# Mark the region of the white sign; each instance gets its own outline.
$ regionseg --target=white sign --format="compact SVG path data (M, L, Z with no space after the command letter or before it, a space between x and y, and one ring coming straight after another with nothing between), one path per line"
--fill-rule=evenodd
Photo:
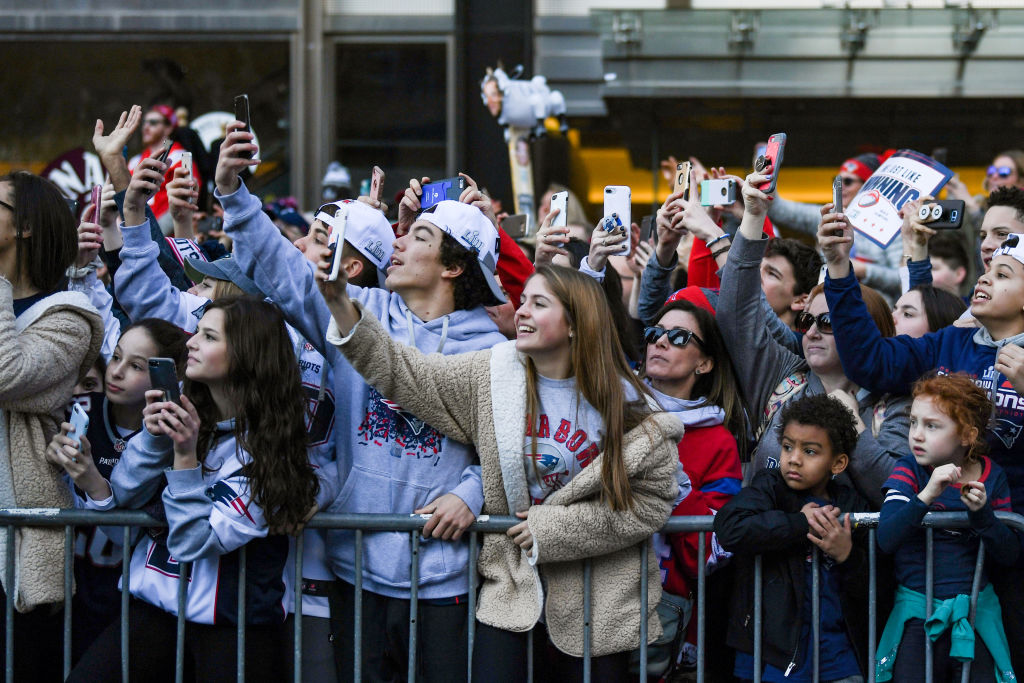
M925 195L936 196L953 174L949 169L927 156L911 150L900 150L884 161L865 183L844 212L853 228L883 248L887 246L899 235L902 221L898 213L904 204Z

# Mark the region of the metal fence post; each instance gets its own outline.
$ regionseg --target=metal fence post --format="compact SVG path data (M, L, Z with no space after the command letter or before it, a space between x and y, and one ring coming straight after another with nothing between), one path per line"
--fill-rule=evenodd
M303 639L302 616L303 581L303 543L304 533L299 533L295 540L295 554L294 569L296 590L295 595L294 614L293 671L294 683L302 683L302 643Z
M236 626L237 631L236 646L236 680L240 683L244 683L245 679L246 618L246 604L247 558L247 545L242 545L238 550L238 577Z
M473 655L475 640L475 615L477 580L477 532L470 532L468 542L469 546L468 550L469 556L468 578L467 623L467 683L472 683Z
M411 531L410 536L411 549L410 586L410 591L408 673L408 683L416 683L417 661L418 609L419 552L420 531Z
M697 617L697 683L704 683L706 674L705 667L706 629L706 582L707 578L705 557L707 540L705 532L701 531L698 535L698 548L697 579L698 583L696 613Z
M6 587L5 622L6 626L5 639L5 677L6 683L14 683L14 595L16 591L15 580L15 527L12 525L7 527L6 542L6 560L5 565Z
M74 527L69 525L65 527L64 560L64 599L63 636L63 675L66 680L71 671L72 642L72 606L73 584L73 557Z
M184 653L187 598L188 579L191 569L191 563L179 563L178 608L176 639L175 668L176 683L184 683Z
M983 543L979 543L975 569L973 578L970 598L969 623L973 630L975 624L978 598L980 591L980 586L983 573L985 552ZM972 661L969 660L962 663L961 683L969 683Z
M926 613L925 623L932 616L932 605L934 588L933 545L933 529L929 526L926 530ZM933 662L932 658L933 650L931 639L925 635L925 679L926 683L933 683Z
M583 660L583 679L584 683L590 683L591 679L591 647L592 627L591 623L592 615L592 596L591 581L592 563L590 558L584 559L584 575L583 579L584 585L584 627Z
M640 677L642 681L647 671L648 651L648 553L649 538L641 543L641 565L640 588L641 611L640 630Z

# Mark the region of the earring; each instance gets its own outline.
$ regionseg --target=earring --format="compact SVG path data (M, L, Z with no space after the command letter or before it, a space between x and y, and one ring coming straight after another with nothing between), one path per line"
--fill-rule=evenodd
M700 375L701 373L702 372L698 369L695 369L694 374L696 375Z
M572 339L574 335L572 331L569 331L568 335L569 339Z

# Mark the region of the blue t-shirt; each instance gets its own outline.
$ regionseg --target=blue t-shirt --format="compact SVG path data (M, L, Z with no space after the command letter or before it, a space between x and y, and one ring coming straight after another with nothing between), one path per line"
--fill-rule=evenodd
M840 595L841 590L838 564L824 553L820 553L819 571L820 577L820 614L819 681L833 681L862 673L848 637L843 616ZM799 650L799 661L787 677L785 671L766 664L763 671L762 680L766 683L810 683L813 679L813 639L812 626L813 604L813 575L812 550L815 546L807 543L804 566L804 598L802 608L802 625ZM753 678L754 664L753 656L747 653L737 652L735 661L734 676L748 681ZM807 495L805 503L813 502L823 506L831 503Z
M978 550L981 539L976 529L934 529L934 597L944 599L961 594L970 594ZM927 484L934 468L922 466L911 456L904 456L896 462L892 473L883 486L886 496L881 512L881 525L907 505L924 505L916 496ZM924 528L916 527L904 539L895 552L896 578L900 584L921 593L925 592L925 560L926 534ZM988 457L981 457L982 473L978 480L985 484L989 505L996 511L1011 511L1010 491L1005 472ZM960 499L960 483L948 486L925 511L967 512L967 508ZM988 584L988 572L984 571L982 587ZM915 527L920 519L914 519Z

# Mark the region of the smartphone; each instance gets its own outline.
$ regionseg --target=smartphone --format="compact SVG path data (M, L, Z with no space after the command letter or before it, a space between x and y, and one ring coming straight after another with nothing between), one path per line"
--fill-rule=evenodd
M654 232L655 220L656 216L652 214L642 217L640 225L640 242L648 242Z
M507 216L502 220L500 226L504 232L514 239L519 239L526 237L528 228L527 214L516 214Z
M172 142L169 138L165 138L162 144L162 148L159 154L156 158L156 160L162 163L166 163L172 144Z
M453 200L458 201L465 187L465 179L460 176L441 180L423 185L421 199L421 209L426 209L431 207L444 200Z
M606 186L604 192L604 219L602 227L610 232L621 229L628 237L631 227L631 189L627 186ZM621 251L616 254L626 256L630 254L630 240L626 239ZM609 223L609 219L615 220Z
M785 133L777 133L770 137L764 154L757 159L759 163L755 165L755 170L761 172L771 164L772 169L768 180L757 188L769 195L776 190L778 174L782 166L785 146L787 137Z
M700 182L700 201L702 206L717 206L733 204L737 198L737 186L735 181L731 179L711 179Z
M241 130L252 133L249 99L247 94L242 94L234 97L234 113L235 119L243 123L244 127ZM254 158L255 153L242 154L242 158Z
M689 200L689 192L690 178L692 166L690 161L684 161L677 164L675 179L672 193L676 194L682 191L684 199Z
M372 170L372 174L369 191L370 198L378 202L382 201L383 185L385 174L383 170L378 166L374 166Z
M551 198L550 205L550 210L559 209L559 213L552 219L552 226L559 227L565 227L567 224L567 211L568 191L563 191L554 193Z
M87 433L89 422L89 416L83 407L78 402L73 402L69 421L72 426L72 430L66 435L75 442L76 447L81 447L81 437Z
M169 358L153 357L148 359L148 366L152 388L164 392L163 400L180 404L180 390L174 361Z
M965 205L964 200L938 200L922 205L919 210L918 217L920 221L925 222L929 228L939 230L958 229L962 227Z
M340 273L343 256L343 248L347 222L348 204L342 204L330 222L331 230L328 243L328 246L331 251L331 270L328 281L336 281Z
M182 155L182 159L181 164L185 169L188 177L193 179L193 156L191 152L184 152Z
M832 190L833 206L832 213L843 213L844 210L842 197L843 183L841 176L835 175L833 182Z
M99 223L100 212L102 200L102 185L94 185L91 191L91 202L95 209L93 219L93 223Z

